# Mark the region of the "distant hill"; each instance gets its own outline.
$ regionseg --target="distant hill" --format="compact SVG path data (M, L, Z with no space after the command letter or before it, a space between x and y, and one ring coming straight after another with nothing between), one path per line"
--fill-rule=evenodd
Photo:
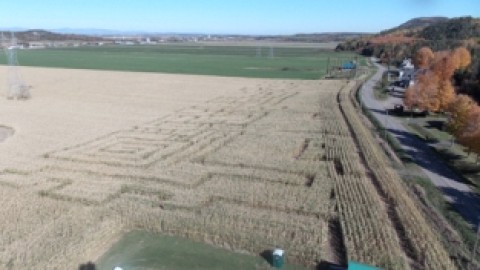
M464 17L446 19L442 17L433 17L429 18L418 18L410 20L394 28L383 31L378 34L365 37L351 39L339 44L336 49L338 51L356 51L361 54L367 56L374 56L380 59L383 63L397 64L407 57L412 57L418 49L424 46L429 46L433 51L449 50L461 46L463 46L470 50L472 57L472 62L468 69L455 74L455 85L458 92L470 95L480 102L480 18Z
M396 27L386 30L382 31L381 34L385 34L392 33L394 32L407 30L408 31L413 31L420 30L428 26L442 22L448 21L448 17L418 17L420 18L415 18L408 21Z
M52 41L99 41L103 39L95 36L84 35L66 34L56 33L40 29L25 30L17 29L19 30L9 29L7 30L0 31L6 39L10 39L11 32L12 34L13 32L18 42Z
M131 32L119 31L104 29L98 29L94 28L88 29L80 29L66 28L63 28L59 29L51 29L50 31L55 33L64 34L82 35L93 36L101 36L122 35L130 35L135 33L136 32Z
M439 40L444 39L465 40L473 38L480 38L480 19L476 19L471 17L462 17L448 20L429 25L419 32L418 36L427 40Z
M97 41L102 38L97 37L84 35L66 34L56 33L39 29L30 30L14 32L16 39L20 42L24 42L47 41L65 41L69 40L82 41ZM10 31L3 33L8 39L10 36Z
M442 50L463 45L471 48L480 46L480 18L464 17L448 19L443 17L423 17L410 20L394 28L383 31L378 34L365 37L351 39L339 44L336 50L343 51L356 51L364 55L369 56L373 55L381 59L400 60L406 57L411 57L416 50L422 46L428 46L436 50Z
M15 34L16 38L21 42L44 41L64 41L68 40L83 41L98 41L108 37L117 36L142 37L150 37L154 38L171 36L184 37L188 40L189 37L205 37L211 35L198 33L197 34L187 33L159 33L137 32L126 32L102 29L71 29L66 28L62 29L50 30L35 29L31 30L15 29L8 29L2 30L8 38L12 30ZM359 38L372 35L371 33L336 32L330 33L312 33L289 35L267 35L263 36L253 35L214 35L215 38L233 38L236 40L263 40L277 42L296 42L319 43L343 42L349 39Z
M324 33L302 34L298 34L290 36L285 36L281 38L285 41L304 42L320 42L318 43L327 42L341 42L350 39L359 38L371 35L371 33L360 33L340 32L335 33Z

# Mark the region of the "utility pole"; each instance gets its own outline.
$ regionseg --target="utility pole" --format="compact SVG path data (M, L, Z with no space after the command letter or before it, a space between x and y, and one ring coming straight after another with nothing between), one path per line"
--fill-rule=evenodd
M3 32L1 32L0 41L0 47L3 47L5 42L5 37Z
M327 63L326 70L327 68L326 72L326 76L330 77L330 55L327 59Z
M351 71L352 73L351 75L353 80L354 79L357 77L357 73L358 67L359 66L357 62L357 58L356 55L353 61L352 59L352 66L353 70Z

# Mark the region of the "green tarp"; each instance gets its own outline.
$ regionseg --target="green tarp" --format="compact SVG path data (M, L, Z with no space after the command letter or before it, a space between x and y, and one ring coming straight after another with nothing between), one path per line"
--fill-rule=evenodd
M351 261L348 264L348 270L380 270L380 268L375 267L359 263Z

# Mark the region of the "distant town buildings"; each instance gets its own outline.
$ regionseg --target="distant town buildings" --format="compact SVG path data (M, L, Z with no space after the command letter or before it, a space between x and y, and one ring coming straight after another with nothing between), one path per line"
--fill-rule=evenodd
M59 34L43 31L32 31L28 33L28 39L23 41L21 37L18 38L18 49L40 49L70 47L95 46L118 45L122 46L143 45L153 45L167 43L190 43L213 42L235 42L239 41L244 42L264 42L268 40L261 37L249 36L225 35L197 34L153 34L143 35L139 34L131 35L80 36Z

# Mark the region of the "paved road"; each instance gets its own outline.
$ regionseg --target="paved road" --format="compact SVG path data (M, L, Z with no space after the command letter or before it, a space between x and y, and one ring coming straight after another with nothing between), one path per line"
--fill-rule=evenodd
M386 68L375 63L378 68L377 73L367 82L364 85L360 91L363 105L372 112L375 117L387 128L388 132L397 138L401 144L403 149L408 153L419 166L427 177L442 191L447 200L451 202L457 210L472 226L476 226L480 220L480 197L471 190L469 186L463 183L460 177L446 166L446 165L426 143L409 132L404 126L401 121L393 117L389 116L386 109L392 109L394 104L402 103L401 98L401 89L396 89L395 94L384 101L376 100L374 96L374 86L380 80L382 75Z

